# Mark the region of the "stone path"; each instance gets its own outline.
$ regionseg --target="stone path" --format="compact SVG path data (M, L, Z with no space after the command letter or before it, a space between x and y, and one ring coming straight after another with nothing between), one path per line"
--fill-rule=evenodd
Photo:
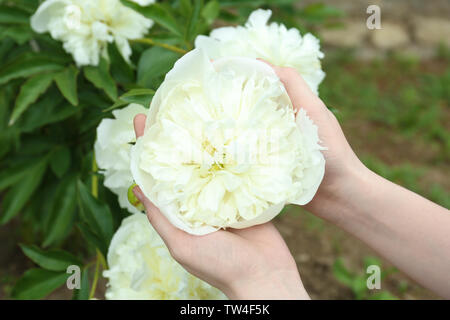
M356 55L362 58L372 58L393 51L423 58L430 58L434 56L438 47L444 45L450 48L450 0L435 0L431 1L419 0L361 0L357 1L341 0L322 0L321 2L339 9L343 12L344 16L340 20L342 26L334 28L322 28L317 31L325 47L354 48ZM366 14L366 8L372 4L378 5L381 10L381 29L369 30L366 25L366 21L370 14ZM303 6L317 1L309 0L303 0L298 6Z

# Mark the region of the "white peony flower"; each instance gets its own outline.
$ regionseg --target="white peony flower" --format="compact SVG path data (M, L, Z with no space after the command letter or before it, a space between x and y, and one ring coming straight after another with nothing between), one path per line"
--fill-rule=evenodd
M155 0L130 0L140 5L141 6L147 6L151 4L155 3Z
M156 299L160 300L189 299L227 299L222 292L190 274L177 263L171 256L163 241L148 221L147 217L143 214L138 213L125 218L113 237L109 248L107 257L109 268L102 273L109 281L106 295L106 299Z
M138 104L131 104L122 109L117 109L113 111L114 119L103 119L97 128L97 138L94 147L96 159L98 167L102 170L105 177L103 184L118 196L119 205L132 213L140 212L136 208L129 203L127 195L128 189L134 182L130 170L130 157L131 143L136 142L133 121L134 117L140 113L147 113L147 109Z
M34 31L39 33L50 32L52 38L62 41L64 49L72 55L78 66L91 65L97 66L101 54L106 56L107 43L115 43L122 56L128 61L131 55L131 49L127 39L136 39L143 36L153 24L152 20L146 18L135 11L125 6L118 0L45 0L31 18L31 25Z
M312 91L317 94L319 85L326 75L322 70L320 60L324 56L320 49L320 44L318 39L309 33L302 36L298 30L294 28L288 29L282 24L273 23L267 24L271 14L271 10L265 10L259 9L251 13L245 26L229 27L224 27L213 30L209 37L201 35L196 38L195 44L196 48L204 49L212 59L216 59L228 56L237 56L263 59L273 64L278 66L295 68L301 75L310 87Z
M136 182L145 194L175 226L192 234L206 234L225 227L242 228L269 221L280 212L286 203L305 204L312 199L323 177L325 162L320 150L317 128L307 116L305 110L300 110L295 117L292 105L283 85L268 65L255 59L231 57L211 61L204 51L195 49L178 60L154 96L148 115L144 135L138 139L131 152L131 171Z

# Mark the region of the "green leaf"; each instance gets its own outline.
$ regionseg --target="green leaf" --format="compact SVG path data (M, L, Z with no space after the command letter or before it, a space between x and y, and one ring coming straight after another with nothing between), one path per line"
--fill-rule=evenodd
M74 106L78 105L77 84L77 78L79 71L73 64L61 72L56 75L54 79L60 91L65 98Z
M103 241L99 236L95 234L87 224L82 222L77 224L77 226L81 233L88 243L89 243L100 250L104 256L107 256L108 246L108 244Z
M29 246L21 244L20 246L25 255L41 267L47 270L56 271L66 271L68 266L75 265L82 266L82 261L77 258L70 253L66 251L60 250L51 250L45 251L34 245Z
M346 285L350 287L353 285L354 276L350 273L344 265L343 261L341 258L337 258L339 259L336 259L333 265L333 273L336 279Z
M191 15L192 7L191 0L180 0L179 3L179 14L184 15L182 16L188 17Z
M166 50L160 47L155 47L148 49L142 54L138 64L137 80L138 84L144 87L149 88L157 88L163 79L164 75L172 68L174 63L180 56L179 54L171 51Z
M0 85L5 83L13 79L24 77L28 77L40 73L56 71L62 70L63 66L47 58L43 57L25 57L25 58L16 60L2 69L0 72Z
M50 159L50 166L55 175L60 178L66 173L70 166L71 158L71 154L69 148L65 146L64 146L54 151Z
M370 265L375 265L381 268L382 263L381 262L378 258L371 256L368 256L364 257L364 266L366 270Z
M32 162L28 162L11 167L4 170L0 175L0 191L1 191L10 186L16 183L22 179L28 172L30 169L31 171L34 166L35 162L34 161Z
M102 109L102 113L106 113L118 108L119 108L128 104L128 103L124 101L119 98L113 105L103 110Z
M220 12L220 3L216 0L211 0L204 6L201 12L201 14L202 18L206 21L208 25L212 24L218 16Z
M106 203L100 201L94 197L92 195L86 187L81 181L78 181L78 188L80 204L80 213L83 219L94 233L98 235L104 243L108 244L113 234L113 224L112 215L109 208Z
M40 74L28 79L22 86L16 101L12 114L10 118L9 125L13 125L23 112L25 112L29 106L37 100L43 93L47 91L52 82L54 74L49 73L44 74Z
M14 25L4 28L2 31L0 28L0 39L9 38L13 39L17 44L21 45L28 41L32 38L33 34L29 26L23 25Z
M359 300L363 299L366 295L368 291L366 280L366 276L356 276L353 280L351 286L351 288L354 294L356 299Z
M125 60L116 45L110 44L108 47L108 51L110 62L110 73L116 82L122 84L135 84L135 67Z
M47 167L48 158L46 157L38 162L32 169L30 169L21 181L8 191L4 199L4 205L3 209L0 213L0 224L4 224L10 220L23 208L26 203L30 198L39 185L42 179Z
M51 87L47 94L35 104L33 108L31 108L19 119L18 124L22 132L29 132L48 124L61 121L77 113L81 113L81 108L75 108L64 100L65 99L58 93L58 89L54 87Z
M4 58L9 54L11 50L14 46L14 41L11 39L6 38L1 41L0 42L0 60L4 62Z
M4 5L0 5L0 23L11 24L28 24L29 22L29 17L27 13L19 9L12 7Z
M342 16L342 12L338 9L323 3L312 3L299 10L298 14L301 18L311 22L320 22L330 18L334 18Z
M149 6L142 7L135 3L131 1L127 0L122 0L122 3L140 13L144 16L152 20L156 23L160 25L173 33L179 36L183 35L182 34L176 20L173 15L171 11L167 8L157 3L155 3Z
M51 213L46 227L45 238L42 245L45 247L67 237L68 233L72 226L74 220L76 209L77 188L76 181L77 181L76 176L71 176L63 179L58 187L57 193L55 196L55 201L51 209Z
M197 30L199 23L200 13L203 6L203 0L194 0L194 5L192 11L187 28L185 39L189 42L193 41L193 40L197 34Z
M368 300L398 300L398 297L397 297L389 292L387 291L382 291L371 295L369 295Z
M104 91L108 96L111 100L115 101L117 98L117 90L116 85L114 81L109 72L108 64L106 60L102 58L100 63L98 67L89 66L84 68L84 72L85 76L95 87Z
M124 94L118 99L127 103L135 103L140 104L147 108L149 107L150 103L155 92L154 90L150 89L132 89Z
M41 269L30 269L20 278L14 287L12 291L12 297L16 299L40 299L45 297L53 291L63 285L67 280L69 274L62 272L58 272Z
M74 295L74 299L79 300L88 300L89 298L90 289L89 280L89 272L88 268L85 268L82 272L80 287L80 289L75 289Z

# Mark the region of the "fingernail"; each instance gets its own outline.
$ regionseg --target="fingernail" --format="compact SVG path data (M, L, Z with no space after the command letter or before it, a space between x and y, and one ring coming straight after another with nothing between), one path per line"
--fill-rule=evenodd
M128 200L130 204L131 204L140 211L144 211L143 198L143 196L139 188L135 183L134 185L130 186L130 187L128 191Z
M142 201L142 194L138 186L134 186L132 190L133 194L141 201Z

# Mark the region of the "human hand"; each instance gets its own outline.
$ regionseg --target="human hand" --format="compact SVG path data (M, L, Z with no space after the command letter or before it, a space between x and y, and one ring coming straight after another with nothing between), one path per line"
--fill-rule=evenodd
M310 203L305 206L307 210L325 219L338 223L340 218L334 209L337 202L347 202L352 197L351 186L357 185L362 176L367 175L369 171L356 156L346 139L342 130L335 116L326 106L321 99L312 92L306 83L295 69L275 66L268 63L273 69L284 85L295 109L303 108L318 127L319 138L321 139L321 145L328 149L321 151L326 159L325 176L316 194Z
M294 259L280 234L272 224L268 223L244 229L233 229L221 230L202 236L194 236L174 227L152 202L145 197L139 187L135 187L133 191L137 198L144 204L149 221L164 241L173 257L189 272L216 287L226 294L231 299L309 299L308 295L303 287ZM136 137L143 136L146 118L142 113L135 117L134 122Z
M326 159L325 178L312 201L305 206L307 210L335 224L361 240L417 282L446 298L450 298L450 275L448 271L450 264L450 237L448 232L450 224L449 210L439 206L379 176L364 166L351 149L335 117L318 97L314 95L298 73L293 69L272 66L285 87L295 108L304 108L308 114L319 127L319 136L323 145L329 149L322 151Z

